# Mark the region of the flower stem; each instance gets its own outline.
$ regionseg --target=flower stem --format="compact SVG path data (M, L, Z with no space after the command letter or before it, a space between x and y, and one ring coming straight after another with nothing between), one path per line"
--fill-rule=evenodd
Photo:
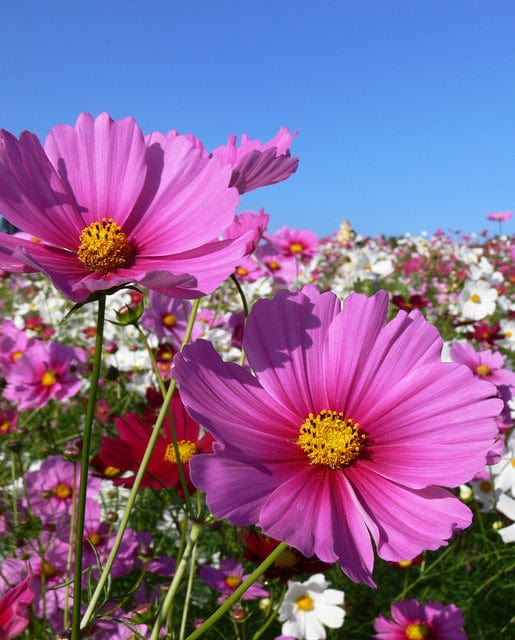
M122 541L144 475L159 435L173 395L176 387L176 381L172 379L167 390L162 406L155 423L152 432L130 492L111 551L98 581L80 625L80 629L85 629L89 623L102 592L110 576L112 568ZM193 304L188 325L182 347L190 340L194 321L198 308L200 300L196 299Z
M103 337L105 318L106 295L99 295L98 302L97 327L91 379L82 443L79 494L76 517L74 576L74 596L72 614L71 640L80 640L80 633L81 597L82 581L83 539L88 477L88 473L92 431L102 359Z
M223 603L202 625L186 638L186 640L195 640L202 635L216 622L236 603L249 587L253 585L273 563L288 547L287 543L281 542L269 555L229 597Z

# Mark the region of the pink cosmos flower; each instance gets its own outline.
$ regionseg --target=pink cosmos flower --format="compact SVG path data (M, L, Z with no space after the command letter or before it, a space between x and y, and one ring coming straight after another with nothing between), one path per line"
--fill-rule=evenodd
M391 608L392 621L382 615L377 618L374 623L374 628L377 632L374 637L379 640L467 640L467 634L462 631L464 621L460 608L453 604L447 605L430 601L422 605L417 600L413 599L394 603Z
M141 318L141 325L147 329L151 330L161 343L166 337L175 350L179 350L185 335L186 330L191 309L191 303L185 300L176 299L170 298L161 294L151 291L149 294L149 305L145 310ZM201 322L195 322L192 334L192 340L200 336L204 331L204 327Z
M505 385L515 390L515 372L505 368L504 358L500 352L489 349L478 351L468 342L457 342L452 345L450 351L451 359L470 368L475 375L485 379L497 386Z
M86 354L82 349L73 347L55 342L47 343L37 341L25 351L21 357L13 363L6 377L7 386L3 392L3 397L17 404L18 411L44 407L52 399L62 401L72 397L81 389L82 379L76 375L76 366L86 360Z
M233 168L230 185L237 188L240 195L259 187L273 184L283 181L297 170L299 159L290 157L290 152L289 148L294 138L298 132L290 133L289 129L282 127L273 139L263 144L258 140L250 140L246 134L242 136L240 146L236 146L236 136L230 136L227 144L216 148L212 152L212 156L221 158L225 163L229 163Z
M492 221L505 222L509 221L511 219L512 215L512 211L505 211L507 212L490 213L487 215L487 219Z
M283 255L289 257L295 257L300 259L304 262L311 260L316 255L319 242L319 238L313 231L294 229L287 227L282 227L273 233L266 236L268 241Z
M78 464L65 460L58 456L49 456L42 463L39 469L26 472L24 479L32 513L40 517L44 524L55 523L56 517L64 513L71 514L74 497L77 493L80 481L80 470ZM100 493L101 479L91 476L88 480L88 496L92 498Z
M74 126L58 125L52 129L43 147L34 133L23 132L18 140L5 130L0 131L0 208L4 217L36 240L1 234L0 254L6 255L5 268L12 267L13 259L21 261L33 271L44 272L71 301L83 302L97 291L110 290L134 281L172 297L195 298L213 291L234 269L244 256L251 232L234 239L218 240L233 221L239 198L237 190L228 186L234 169L219 157L208 158L192 136L166 136L156 133L145 138L133 118L127 117L115 123L106 112L95 118L83 112Z
M217 602L222 602L228 598L245 580L250 574L244 575L243 565L235 559L227 558L220 563L220 569L205 565L199 568L199 574L202 580L209 586L222 594ZM268 596L269 592L264 589L259 583L255 583L243 594L242 599L247 600L251 600Z
M251 370L223 361L209 342L198 340L175 356L173 374L180 385L182 400L193 417L210 430L215 439L214 454L195 457L190 464L192 482L205 493L212 513L238 525L257 524L266 535L284 541L308 557L316 554L321 561L339 563L350 578L373 585L374 542L380 557L391 562L417 556L423 549L437 549L456 531L471 524L471 510L441 486L456 486L470 479L483 467L498 430L494 419L502 407L494 386L473 376L468 367L440 361L442 342L436 328L427 322L418 310L400 313L385 325L389 297L383 290L371 298L355 293L345 299L343 309L336 295L307 287L297 294L284 290L270 300L262 299L255 304L247 322L243 344Z
M0 599L0 637L3 640L9 640L21 634L28 626L29 620L27 609L34 599L34 594L31 589L32 577L28 577L14 587L8 590Z

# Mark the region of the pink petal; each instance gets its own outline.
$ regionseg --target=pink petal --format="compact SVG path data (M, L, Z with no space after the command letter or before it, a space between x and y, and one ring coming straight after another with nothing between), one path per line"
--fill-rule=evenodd
M326 390L323 379L322 349L326 334L331 323L340 310L340 302L333 293L319 294L314 287L305 287L301 293L294 293L284 290L279 292L273 300L262 299L255 304L247 322L244 340L244 348L250 363L261 384L274 399L299 417L299 427L311 411L317 412L326 407Z
M52 129L45 142L45 150L64 183L68 185L68 190L73 193L83 221L82 228L105 217L114 219L116 223L122 226L135 204L144 183L147 169L146 156L146 145L141 131L133 118L127 117L117 122L113 121L107 113L103 113L94 120L89 113L82 113L78 118L75 126L59 125Z

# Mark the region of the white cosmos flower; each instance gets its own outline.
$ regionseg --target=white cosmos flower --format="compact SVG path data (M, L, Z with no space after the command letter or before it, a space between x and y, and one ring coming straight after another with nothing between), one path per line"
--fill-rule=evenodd
M326 636L324 625L330 628L338 628L342 626L344 620L345 612L341 606L344 600L344 591L328 588L329 584L322 574L315 574L306 581L302 583L294 581L288 581L288 588L279 611L279 619L282 623L282 634L300 640L324 640Z
M472 320L480 320L494 313L498 296L497 290L484 280L473 281L469 280L466 283L459 297L458 302L462 314L464 318Z
M514 522L510 525L497 530L505 543L515 542L515 500L504 494L500 494L497 504L497 509Z

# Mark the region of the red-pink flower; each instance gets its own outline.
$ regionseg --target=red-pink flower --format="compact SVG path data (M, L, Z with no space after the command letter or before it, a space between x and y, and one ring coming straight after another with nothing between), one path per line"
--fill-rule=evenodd
M377 632L374 637L378 640L467 640L467 635L462 630L464 622L460 608L453 604L446 605L429 601L421 604L414 599L394 603L391 608L392 621L382 615L377 618L374 623L374 628Z
M495 418L503 406L493 385L473 376L468 367L441 361L442 342L437 330L416 310L408 314L402 311L385 325L389 296L383 291L370 298L354 293L345 299L343 309L336 295L307 287L297 294L284 290L271 299L257 301L247 320L243 345L251 370L222 360L210 343L199 339L175 357L172 375L179 381L182 400L193 417L211 431L215 438L214 453L195 457L190 464L192 482L205 493L212 513L238 525L256 524L269 536L286 542L308 557L316 554L323 562L338 562L352 579L373 585L374 542L380 557L391 562L417 556L422 550L439 548L454 532L470 525L472 512L443 486L454 487L472 478L484 465L497 433Z
M0 599L0 638L3 640L9 640L21 634L28 626L29 620L27 609L34 599L34 594L31 589L31 576L27 578L14 587L8 590Z
M132 487L135 474L138 470L150 437L155 416L149 412L144 418L132 412L114 421L119 437L115 438L103 436L99 453L93 461L93 466L107 477L112 477L116 484ZM163 426L163 434L159 437L153 450L141 486L158 489L180 485L180 478L170 422L167 416ZM192 458L212 450L212 438L210 434L201 435L199 425L186 412L177 393L172 399L171 407L180 458L189 483L189 463ZM120 475L127 471L131 475Z
M5 130L0 131L0 208L3 216L31 237L1 235L0 265L9 270L17 260L26 265L28 270L43 272L71 301L82 302L98 291L110 290L134 282L173 297L194 298L213 291L241 262L252 233L225 240L218 239L233 221L239 197L236 189L229 188L234 168L220 157L207 157L200 142L190 136L153 134L145 138L133 118L128 117L116 122L105 112L95 119L83 112L74 126L58 125L52 129L43 147L34 133L23 132L18 140Z

